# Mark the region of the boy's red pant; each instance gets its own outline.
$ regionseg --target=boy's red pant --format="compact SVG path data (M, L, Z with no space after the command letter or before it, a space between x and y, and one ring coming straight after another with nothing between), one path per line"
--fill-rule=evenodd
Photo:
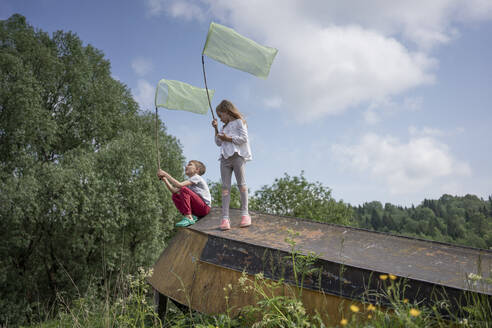
M195 193L187 187L182 187L177 193L173 193L172 199L176 207L180 212L181 214L186 215L192 214L198 217L202 217L207 215L210 211L210 207Z

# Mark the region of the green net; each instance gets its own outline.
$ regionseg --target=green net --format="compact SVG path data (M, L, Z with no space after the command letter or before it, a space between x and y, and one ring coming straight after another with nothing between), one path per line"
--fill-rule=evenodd
M183 110L201 114L206 114L208 110L209 102L208 104L207 94L205 89L198 88L180 81L161 79L157 85L155 99L155 107L162 107L175 110ZM213 96L215 91L209 89L210 100Z
M252 74L265 79L269 73L271 65L278 51L277 49L261 45L239 34L232 29L216 23L211 22L205 45L203 50L203 54L219 62L232 67Z

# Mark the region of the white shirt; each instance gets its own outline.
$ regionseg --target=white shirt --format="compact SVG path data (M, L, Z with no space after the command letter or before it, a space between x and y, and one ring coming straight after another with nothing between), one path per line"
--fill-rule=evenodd
M252 160L252 156L249 141L247 127L240 118L230 122L224 127L222 129L220 133L222 133L232 138L232 142L223 141L217 136L215 136L215 141L217 145L221 147L221 155L218 159L223 158L227 159L236 153L236 152L247 161Z
M194 192L204 201L206 205L210 206L211 204L211 196L208 185L207 184L205 180L200 175L196 174L192 176L187 179L191 182L193 183L187 187Z

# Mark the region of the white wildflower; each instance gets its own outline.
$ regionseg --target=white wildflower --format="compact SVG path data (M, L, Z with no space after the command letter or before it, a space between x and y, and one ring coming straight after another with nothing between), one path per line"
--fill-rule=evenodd
M482 278L483 277L479 275L474 273L470 273L468 276L469 279L475 281L481 280Z

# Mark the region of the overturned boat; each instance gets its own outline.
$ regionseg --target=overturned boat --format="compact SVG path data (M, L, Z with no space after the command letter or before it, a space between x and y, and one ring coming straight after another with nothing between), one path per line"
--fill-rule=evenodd
M457 313L470 299L470 294L488 298L492 305L492 251L393 235L384 233L290 217L285 217L252 212L252 226L239 229L240 215L238 210L231 210L231 230L221 232L218 227L221 213L219 208L213 208L209 214L194 225L179 230L156 262L153 274L148 280L155 290L160 313L165 314L168 299L202 313L213 314L224 313L229 309L236 313L244 306L256 304L255 296L251 293L230 293L225 286L237 286L240 277L245 274L252 280L255 274L262 273L265 278L291 285L295 289L302 288L302 301L309 313L319 312L327 323L336 323L348 314L350 305L355 304L363 309L370 303L385 307L390 306L387 300L376 296L384 294L390 284L401 282L402 296L409 302L430 305L439 300L450 302L448 310ZM301 279L292 260L293 253L297 256L314 255L313 269Z

